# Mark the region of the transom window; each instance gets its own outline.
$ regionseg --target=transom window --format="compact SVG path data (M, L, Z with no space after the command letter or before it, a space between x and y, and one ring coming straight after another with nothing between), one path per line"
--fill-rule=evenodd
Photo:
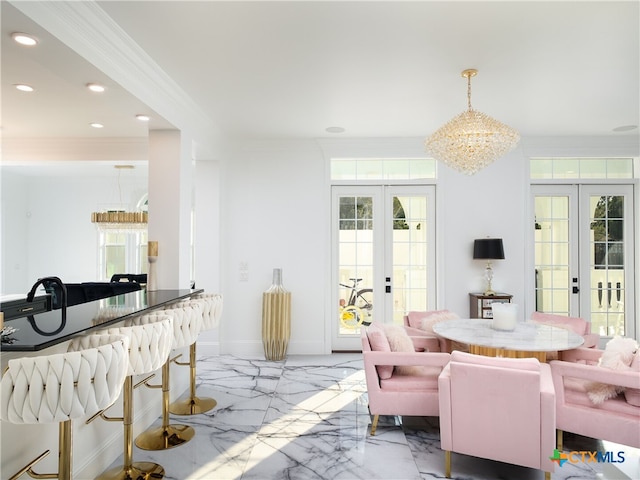
M556 158L546 157L544 158L530 158L530 174L532 179L630 179L634 178L633 166L633 158Z
M436 160L427 158L331 158L331 180L369 181L382 180L409 180L432 179L436 179Z

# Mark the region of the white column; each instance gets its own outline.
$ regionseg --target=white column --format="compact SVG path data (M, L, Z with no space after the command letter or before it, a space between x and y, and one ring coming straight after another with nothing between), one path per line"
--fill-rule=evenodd
M190 247L192 198L191 149L190 143L176 130L154 130L149 132L149 221L148 228L149 240L158 242L158 258L156 263L157 279L156 284L158 289L187 289L190 284Z
M196 160L195 167L195 221L195 273L194 278L197 288L202 288L209 293L219 293L220 289L220 165L218 161L210 160Z

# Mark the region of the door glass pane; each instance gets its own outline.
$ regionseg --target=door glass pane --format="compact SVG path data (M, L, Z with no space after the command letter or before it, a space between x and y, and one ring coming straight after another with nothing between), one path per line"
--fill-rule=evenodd
M392 208L393 214L393 227L392 231L393 245L392 249L393 267L392 292L393 296L393 321L397 324L402 324L404 315L409 311L426 311L428 298L427 291L428 286L427 275L427 198L423 196L394 196Z
M590 313L592 324L592 331L606 336L625 335L624 311L625 279L623 242L624 238L624 196L590 196L589 203L591 215L590 222L590 247L589 264L591 297L590 304Z
M359 326L370 324L373 312L373 264L374 260L373 235L373 214L374 208L372 196L340 196L339 201L338 264L339 292L339 307L338 311L339 335L344 336L359 336Z
M126 250L125 235L121 233L109 233L106 235L105 256L106 278L110 279L113 274L126 272Z
M535 201L535 278L536 300L535 310L541 312L568 315L570 310L569 253L569 196L536 196Z

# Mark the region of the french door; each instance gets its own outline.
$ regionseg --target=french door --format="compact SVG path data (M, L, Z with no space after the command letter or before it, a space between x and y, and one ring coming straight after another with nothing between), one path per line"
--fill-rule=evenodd
M402 324L404 315L407 311L432 309L435 304L435 236L434 227L435 203L434 186L384 186L332 186L332 232L333 236L331 314L333 350L361 350L360 329L374 320L382 322Z
M635 240L633 187L629 185L532 185L535 219L534 231L535 243L535 309L542 312L581 317L590 322L592 331L606 337L616 335L635 336L634 273L634 248Z

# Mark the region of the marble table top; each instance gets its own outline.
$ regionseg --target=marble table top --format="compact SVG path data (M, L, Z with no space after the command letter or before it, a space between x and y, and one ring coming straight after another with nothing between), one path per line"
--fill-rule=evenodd
M455 319L436 323L433 327L435 333L447 339L468 344L508 350L544 352L568 350L578 347L584 343L583 337L571 331L561 328L530 322L518 322L514 331L494 330L492 326L492 320L480 319Z

